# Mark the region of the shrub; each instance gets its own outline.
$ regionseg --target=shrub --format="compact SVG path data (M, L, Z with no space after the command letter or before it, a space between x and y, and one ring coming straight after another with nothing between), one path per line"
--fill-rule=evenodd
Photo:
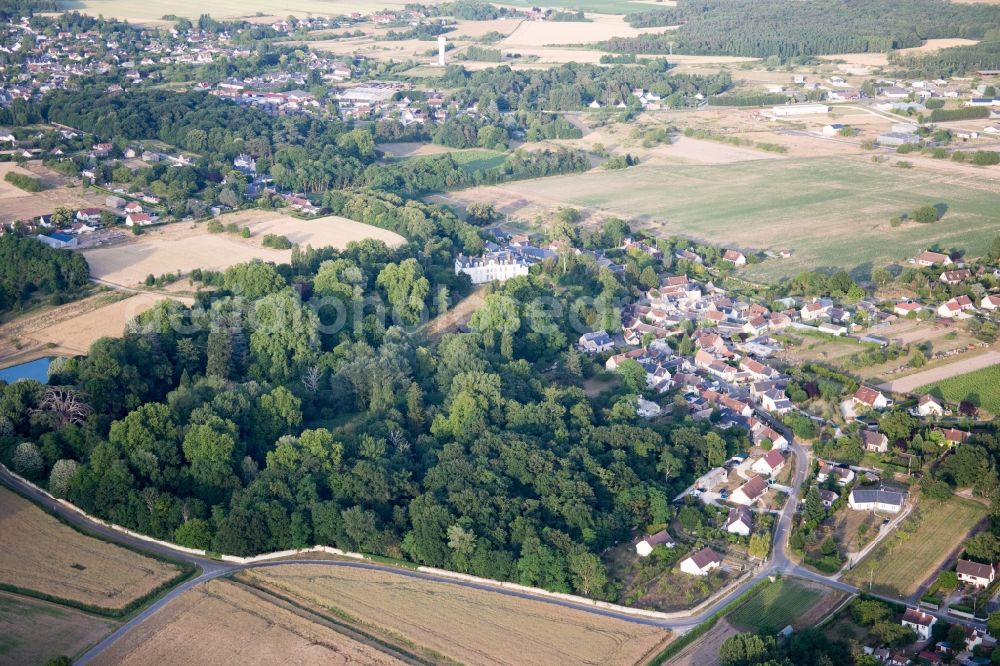
M266 234L263 239L263 245L275 249L290 249L293 245L287 237L281 235L271 234Z
M51 494L58 498L66 498L68 494L70 483L78 471L79 465L76 460L68 459L62 459L57 461L53 467L49 478L48 489Z
M32 479L36 478L44 470L44 461L38 446L31 442L23 442L17 446L11 459L12 466L17 473L27 478Z
M30 192L39 192L45 189L44 183L40 179L16 172L11 171L6 174L4 179L8 182L23 190Z
M980 150L975 152L972 159L972 163L978 166L990 166L1000 164L1000 153L993 151L984 151Z
M208 222L207 229L209 233L221 233L224 229L222 224L218 219L213 219Z
M935 222L940 219L940 212L937 207L929 205L918 208L914 211L912 216L915 221L926 224Z

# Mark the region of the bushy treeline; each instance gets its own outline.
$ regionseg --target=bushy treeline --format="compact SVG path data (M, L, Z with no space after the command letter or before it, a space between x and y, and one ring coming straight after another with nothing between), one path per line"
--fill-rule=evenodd
M739 107L748 106L763 106L780 104L784 104L788 99L788 95L780 93L741 93L737 94L729 94L721 96L712 97L707 100L708 105L725 106L735 106Z
M988 118L990 114L989 107L967 107L952 109L934 109L931 114L930 118L931 122L941 122L976 119Z
M19 188L28 192L39 192L45 189L44 183L39 178L13 171L9 171L4 177L5 181L9 182Z
M494 184L515 180L528 179L589 170L590 164L586 154L578 150L562 149L556 150L547 149L538 151L518 151L506 157L502 164L488 169L465 169L449 154L409 159L387 165L372 165L366 172L365 185L388 192L397 192L414 195L486 184Z
M1000 70L1000 29L992 31L989 41L984 41L977 44L940 49L930 53L908 55L890 54L890 64L917 75L934 76L945 76L981 70Z
M506 8L498 7L482 0L454 0L454 1L431 4L411 3L405 6L406 11L419 11L430 17L438 17L445 16L463 20L472 21L493 20L509 13Z
M459 100L464 103L478 102L480 113L493 116L509 111L519 110L527 112L580 110L596 99L603 104L609 101L622 100L628 102L633 100L632 91L639 87L660 94L667 106L685 106L699 93L709 96L722 92L731 86L731 77L726 73L708 76L680 74L668 75L669 64L663 59L653 59L636 66L603 67L595 65L571 63L549 69L515 71L506 65L472 73L461 67L449 67L441 83L450 88L459 88Z
M36 291L59 298L71 295L87 285L89 280L89 267L84 257L79 253L56 250L47 246L36 239L10 233L0 236L0 312L18 308Z
M858 52L887 52L891 50L920 46L926 38L963 38L980 39L1000 22L1000 8L983 4L965 5L928 0L873 0L838 0L832 5L824 0L806 0L789 4L781 0L681 0L676 8L634 14L634 25L681 25L678 30L660 34L647 34L629 38L614 38L603 43L604 50L632 53L668 53L672 42L674 53L717 54L741 56L793 58L812 55Z

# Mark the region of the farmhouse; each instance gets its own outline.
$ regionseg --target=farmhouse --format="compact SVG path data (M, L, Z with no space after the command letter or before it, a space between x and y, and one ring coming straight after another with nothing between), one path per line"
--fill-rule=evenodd
M849 494L848 505L852 510L861 511L885 511L897 514L902 508L904 497L902 493L877 489L864 489L856 488Z
M867 386L862 385L856 392L853 398L854 403L870 409L881 410L891 406L893 401L885 396L881 391Z
M705 547L691 555L680 563L680 570L691 575L702 576L706 576L711 570L721 567L722 557L710 548Z
M913 629L921 640L926 640L930 638L931 634L931 629L936 621L935 617L911 608L907 608L901 621L902 626Z
M780 451L772 450L754 462L751 469L758 474L774 476L785 466L785 460Z
M647 536L641 540L636 545L636 552L641 557L648 557L652 552L655 546L662 545L668 548L674 548L676 544L667 531L664 529L652 535Z
M886 453L888 450L888 440L885 434L868 430L862 430L860 433L863 445L865 450L878 453Z
M948 255L941 253L928 250L918 255L914 260L917 265L925 267L930 267L937 264L946 265L952 264L952 261Z
M930 394L924 394L918 399L917 410L918 415L926 417L929 416L943 416L944 410L942 402L934 396Z
M742 536L749 536L752 528L752 512L748 507L743 506L731 508L728 515L726 525L726 531L735 534Z
M989 564L984 564L967 560L961 559L957 561L956 571L959 581L971 584L977 587L987 588L994 581L995 575L995 571L993 566Z
M731 496L730 500L737 505L749 506L765 495L768 489L768 485L763 476L754 476L734 491Z
M840 496L836 493L832 491L823 489L819 489L818 492L820 498L825 508L830 508L832 505Z

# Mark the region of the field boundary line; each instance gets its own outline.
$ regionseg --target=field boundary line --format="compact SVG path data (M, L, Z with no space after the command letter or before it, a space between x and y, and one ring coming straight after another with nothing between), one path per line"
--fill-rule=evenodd
M420 664L430 664L434 662L415 654L410 653L385 638L370 633L355 625L367 626L340 611L345 617L341 619L329 616L320 610L331 612L336 616L339 611L305 599L296 598L294 594L276 585L254 580L243 580L237 574L224 579L242 588L262 600L279 606L311 622L320 624L346 636L351 639L368 645L409 663ZM277 587L281 592L274 591L271 587ZM415 648L422 648L418 644Z

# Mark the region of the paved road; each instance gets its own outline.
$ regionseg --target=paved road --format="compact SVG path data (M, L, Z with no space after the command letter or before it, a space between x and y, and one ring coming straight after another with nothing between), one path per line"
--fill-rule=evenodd
M0 467L0 482L16 490L71 523L112 542L123 543L140 550L195 564L200 570L199 575L174 588L123 624L115 631L85 653L76 663L86 664L102 653L128 632L146 620L179 595L203 582L248 569L294 564L362 569L390 573L422 580L475 589L487 592L548 603L593 614L645 625L661 627L682 634L708 619L719 610L736 599L759 581L776 574L797 576L849 593L857 593L856 587L801 567L788 559L787 546L800 490L808 471L809 453L792 437L792 449L795 453L795 469L790 488L791 493L775 525L772 558L760 566L753 576L703 610L685 617L665 620L628 614L502 588L489 584L462 580L370 562L301 559L264 562L244 565L217 561L137 538L94 522L11 475ZM982 628L984 623L963 621L943 613L931 613L943 619Z

